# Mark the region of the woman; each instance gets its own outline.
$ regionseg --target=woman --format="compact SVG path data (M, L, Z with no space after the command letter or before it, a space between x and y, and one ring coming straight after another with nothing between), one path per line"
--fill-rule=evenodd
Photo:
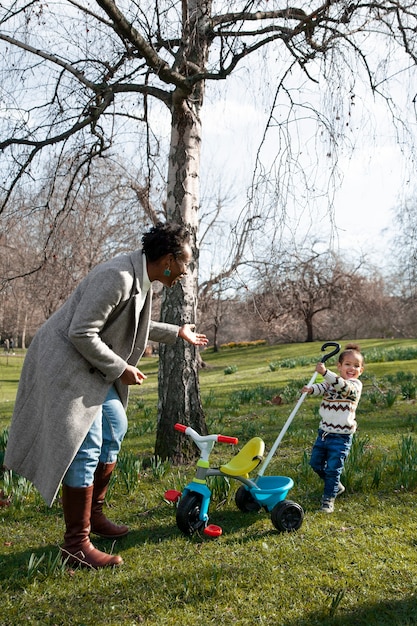
M27 352L20 380L5 457L5 466L32 481L49 505L53 503L62 481L62 500L66 530L62 552L69 562L97 568L122 564L122 557L98 551L90 541L90 531L105 537L118 538L128 533L128 527L115 525L104 516L102 508L107 489L127 427L126 409L129 385L141 384L146 377L136 366L150 340L174 344L178 336L196 346L207 344L207 336L195 333L189 324L180 326L151 322L152 281L158 280L167 287L171 287L186 274L191 255L188 232L182 226L159 223L142 237L143 249L117 257L94 268L82 281L66 302L37 332Z

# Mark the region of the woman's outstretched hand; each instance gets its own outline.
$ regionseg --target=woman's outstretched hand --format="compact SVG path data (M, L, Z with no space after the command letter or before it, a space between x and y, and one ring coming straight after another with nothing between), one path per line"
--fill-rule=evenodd
M206 335L195 332L195 324L186 324L179 328L178 336L180 337L189 343L196 346L204 346L208 344L208 340Z

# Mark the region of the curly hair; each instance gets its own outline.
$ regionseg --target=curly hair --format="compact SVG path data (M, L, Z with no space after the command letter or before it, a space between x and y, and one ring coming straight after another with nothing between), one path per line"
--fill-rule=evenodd
M338 359L339 363L342 363L345 357L349 354L357 353L361 358L362 360L362 366L364 362L364 357L362 353L361 352L360 347L358 344L350 343L352 344L347 344L345 348L340 354Z
M190 232L184 227L178 224L172 223L165 223L159 222L142 236L142 242L143 250L148 260L153 262L165 255L171 253L176 257L182 254L185 244L190 242Z

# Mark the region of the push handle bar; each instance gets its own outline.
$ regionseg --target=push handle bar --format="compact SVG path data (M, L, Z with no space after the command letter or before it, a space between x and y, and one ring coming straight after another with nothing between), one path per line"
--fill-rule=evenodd
M296 405L288 418L265 460L258 473L258 477L263 475L283 437L290 425L307 394L305 391L300 397ZM322 345L321 350L324 351L329 347L334 347L333 351L325 355L321 359L322 364L331 357L338 353L341 347L337 342L327 342ZM318 374L316 370L310 380L307 386L311 386L314 382Z
M192 428L182 424L177 423L173 426L177 431L182 432L190 436L194 441L198 441L202 442L207 441L216 441L222 443L226 443L234 445L238 445L238 438L221 435L211 435L201 436Z
M333 351L329 353L324 355L321 359L321 362L324 363L330 358L335 355L340 351L341 347L339 343L335 342L327 342L322 345L321 350L324 351L329 347L334 347Z

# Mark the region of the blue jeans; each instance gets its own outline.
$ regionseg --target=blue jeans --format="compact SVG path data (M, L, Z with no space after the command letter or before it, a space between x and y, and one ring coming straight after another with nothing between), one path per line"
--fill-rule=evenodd
M114 386L112 386L98 414L65 475L63 481L67 485L73 487L87 487L92 485L94 481L94 472L99 462L106 463L115 463L128 426L127 417L119 396Z
M315 472L324 480L324 498L334 498L337 493L341 474L352 444L353 435L348 435L327 433L319 429L317 438L313 447L310 460L310 465Z

